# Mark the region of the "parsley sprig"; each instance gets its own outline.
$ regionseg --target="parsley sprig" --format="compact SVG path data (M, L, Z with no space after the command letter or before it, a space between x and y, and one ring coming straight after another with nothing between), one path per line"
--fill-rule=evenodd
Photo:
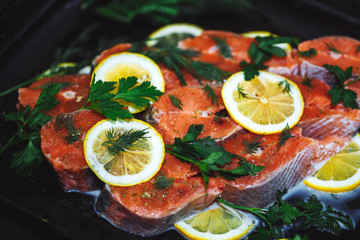
M145 81L140 84L139 85L136 77L121 78L117 82L97 80L95 82L96 75L94 74L92 81L88 99L82 108L92 109L100 113L105 115L105 117L115 121L117 118L124 119L129 119L134 117L128 110L124 109L125 105L121 104L117 101L118 99L122 100L127 101L135 105L140 107L149 106L151 100L155 100L164 93L158 90L147 81ZM111 93L115 88L115 84L119 84L119 89L115 94Z
M215 140L209 137L203 138L197 138L203 130L204 125L200 124L196 125L191 124L187 133L183 139L179 138L175 138L175 143L172 145L166 145L165 147L167 152L175 156L181 160L192 163L199 167L206 186L207 187L209 183L209 177L212 171L213 172L217 173L223 177L232 180L239 177L249 175L254 175L265 168L261 166L257 166L246 161L246 159L226 151L224 147L217 144ZM238 158L240 164L237 168L230 170L223 169L223 167L230 163L232 158Z
M40 165L43 159L42 153L40 149L40 128L52 118L43 112L51 109L59 103L54 96L59 92L62 87L62 83L52 83L45 87L41 93L35 106L32 112L29 106L26 106L23 111L5 114L5 120L14 122L17 126L17 131L15 135L11 137L9 141L5 144L4 144L0 150L0 154L15 144L28 141L25 148L13 154L13 158L10 164L10 168L17 168L16 172L23 177L27 177L31 175L34 169Z
M339 66L335 65L336 66L325 64L324 66L327 70L335 75L337 81L337 85L331 88L328 92L328 93L331 97L331 101L332 105L335 105L342 101L344 106L347 108L349 107L355 109L359 109L358 105L356 101L357 97L357 95L354 91L344 88L352 84L360 79L360 77L358 77L349 82L345 84L345 82L351 78L353 70L353 67L348 67L344 72Z
M325 208L315 195L310 196L305 200L299 200L293 205L282 199L282 195L287 191L277 193L277 199L275 203L267 209L256 208L234 205L218 197L218 201L223 204L234 208L250 212L263 220L268 225L264 226L258 226L253 233L249 236L249 240L276 239L284 238L285 235L280 226L287 226L296 222L298 228L308 229L312 226L322 231L326 230L336 234L339 234L341 230L341 224L343 224L346 228L351 229L354 227L351 218L343 213L335 210L329 206Z
M295 38L287 37L282 37L268 36L266 37L256 37L255 39L256 41L251 44L248 51L248 54L250 58L250 62L242 61L240 63L245 75L245 80L249 81L250 80L259 75L259 69L263 69L267 67L265 64L266 61L270 60L272 56L282 57L286 56L286 51L281 48L276 46L276 44L283 43L291 43L299 41Z

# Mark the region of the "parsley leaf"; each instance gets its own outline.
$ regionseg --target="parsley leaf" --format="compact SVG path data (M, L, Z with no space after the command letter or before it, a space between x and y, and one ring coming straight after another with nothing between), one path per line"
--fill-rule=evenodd
M331 98L331 101L332 105L335 105L342 101L344 106L347 108L349 107L354 109L358 109L359 108L357 102L356 103L357 98L357 94L353 91L349 89L345 89L345 87L350 85L360 79L360 77L358 77L346 84L345 83L347 80L351 78L353 70L353 67L348 67L344 72L339 66L335 65L336 66L325 64L324 66L329 72L334 74L336 78L337 82L337 85L331 88L328 92Z
M209 177L212 172L215 172L228 179L232 179L248 175L253 175L265 168L261 166L256 166L246 161L246 159L226 151L224 147L217 144L215 140L209 137L203 138L198 138L202 131L204 126L203 124L195 125L191 124L187 133L183 139L175 138L175 143L172 145L166 145L165 148L167 152L175 156L182 161L190 162L198 166L203 177L206 188L209 183ZM240 166L231 170L226 170L222 168L231 162L233 157L239 159Z
M233 58L229 45L226 42L226 41L218 37L210 37L216 42L218 50L220 54L221 55L226 58Z
M9 113L4 116L6 120L15 122L17 126L17 133L5 144L0 148L0 154L13 145L22 142L27 142L26 147L18 152L14 153L12 161L10 164L10 168L17 168L16 172L20 175L24 177L30 176L33 170L41 164L43 158L40 149L40 133L39 131L41 126L51 119L51 117L43 113L43 111L48 111L58 104L55 96L59 91L61 87L61 83L52 83L47 86L44 89L41 93L33 110L31 111L30 107L26 106L22 112Z
M143 107L147 107L151 104L149 100L154 100L154 101L163 94L160 90L156 89L156 87L152 86L151 85L150 81L145 81L138 85L138 79L135 77L128 77L127 79L123 78L122 77L119 81L119 88L116 94L113 98L114 99L119 99L130 102L131 103L135 105Z
M306 57L310 58L317 55L317 53L316 49L312 48L308 49L310 50L304 51L298 51L298 55L301 57Z
M218 101L217 96L214 91L212 87L207 84L203 87L204 93L207 93L207 97L211 99L211 103L214 104L215 102L217 106L219 106L219 102Z
M181 110L183 110L182 107L183 106L182 101L173 95L170 95L169 93L169 97L172 104L177 108Z
M291 134L291 128L290 130L288 123L284 129L283 129L281 134L279 136L277 140L278 141L277 146L278 152L282 146L284 146L286 141L291 138L292 138L296 137Z
M242 61L241 60L240 65L245 73L245 80L249 81L250 80L259 75L259 69L263 69L267 67L265 64L266 61L270 60L272 56L282 57L286 56L286 51L283 49L276 46L276 44L283 43L288 43L297 42L297 39L292 38L288 37L280 37L269 36L265 37L255 37L256 42L253 42L250 46L248 50L248 54L250 58L250 62Z

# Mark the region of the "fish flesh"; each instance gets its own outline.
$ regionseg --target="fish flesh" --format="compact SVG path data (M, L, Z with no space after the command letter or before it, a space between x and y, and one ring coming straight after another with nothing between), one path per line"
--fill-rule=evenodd
M86 103L89 94L90 84L91 75L85 74L80 74L76 75L72 75L52 76L43 78L33 83L27 88L18 88L18 104L17 108L20 110L29 105L32 110L34 108L40 95L43 90L43 88L52 83L62 83L67 84L54 96L60 103L48 111L43 112L53 117L54 117L61 113L70 113L79 109Z
M78 138L76 141L69 143L66 139L69 135L69 131L64 127L56 127L57 118L54 118L45 124L41 129L41 149L44 155L56 173L63 188L66 191L76 190L84 192L100 189L102 185L98 179L89 167L85 159L84 154L83 140L88 130L96 123L105 118L98 113L91 110L79 110L71 113L62 113L57 117L72 117L73 122Z

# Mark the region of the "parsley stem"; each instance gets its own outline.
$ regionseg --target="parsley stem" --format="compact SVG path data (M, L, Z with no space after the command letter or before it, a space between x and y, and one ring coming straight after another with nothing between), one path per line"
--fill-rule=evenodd
M0 148L0 154L2 154L5 150L14 145L18 143L27 140L25 139L18 139L20 138L16 139L16 136L18 135L14 135L7 143Z
M2 97L18 89L19 88L23 87L38 80L39 77L34 77L36 78L33 78L27 81L21 83L1 93L0 92L0 97Z
M348 86L354 83L360 79L360 76L358 77L346 84L344 84L344 87Z
M228 202L220 198L217 198L217 202L218 201L221 203L230 207L242 210L250 212L264 220L269 226L272 230L272 226L271 224L268 220L264 215L268 211L265 209L257 208L253 208L242 206L235 205Z
M173 155L179 158L184 160L195 164L198 165L195 161L189 158L184 157L174 152L173 152L167 148L171 148L172 145L165 145L165 151L171 154L172 155Z

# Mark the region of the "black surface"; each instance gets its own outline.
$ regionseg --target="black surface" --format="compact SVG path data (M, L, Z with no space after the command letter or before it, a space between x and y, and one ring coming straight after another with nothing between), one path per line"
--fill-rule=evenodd
M176 231L170 231L155 237L144 238L127 233L117 229L95 214L93 210L93 198L82 194L63 192L48 165L44 164L28 179L23 179L17 176L14 171L8 169L11 154L9 151L1 156L0 167L0 229L4 234L0 239L161 239L183 239ZM17 1L2 1L0 5L1 14L0 29L1 36L0 45L0 91L32 77L44 70L50 65L53 60L54 53L59 47L68 45L79 33L83 28L97 20L88 12L80 11L80 1ZM360 19L358 13L360 9L358 1L319 1L304 0L292 1L277 1L253 0L254 10L243 13L219 13L214 10L202 15L193 16L189 13L181 16L178 22L190 22L201 26L206 29L219 29L237 32L243 32L251 30L268 30L280 35L297 36L303 40L326 35L346 35L360 39ZM156 29L149 23L138 21L131 26L121 26L111 22L104 22L95 34L94 38L105 35L111 38L120 37L122 41L140 39ZM14 132L13 125L3 122L3 112L15 111L16 93L0 99L1 112L0 121L1 131L0 142L4 143ZM351 232L345 231L338 237L322 233L310 232L311 239L359 239L353 233L360 233L358 229ZM359 201L355 201L354 205L359 206Z

